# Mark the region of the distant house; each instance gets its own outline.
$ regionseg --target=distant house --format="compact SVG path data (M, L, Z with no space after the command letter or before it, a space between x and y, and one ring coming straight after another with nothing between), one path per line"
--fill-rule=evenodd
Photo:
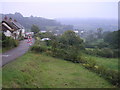
M3 27L1 28L2 30L2 31L5 35L6 36L15 38L13 39L18 39L19 35L21 38L21 36L25 37L25 33L24 35L25 31L25 30L23 26L17 22L18 21L14 19L13 21L12 18L7 19L9 18L6 16L5 16L1 23L0 27Z
M76 30L77 31L73 31L77 34L80 32Z
M53 34L56 36L58 36L58 34Z
M42 33L46 33L48 31L39 31Z

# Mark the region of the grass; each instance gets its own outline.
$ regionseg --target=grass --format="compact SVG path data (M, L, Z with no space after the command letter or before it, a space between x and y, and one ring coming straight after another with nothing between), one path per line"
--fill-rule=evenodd
M83 54L82 57L88 59L86 60L92 59L90 60L95 60L98 65L101 65L108 69L110 69L118 71L118 58L110 58L98 57L86 54Z
M0 46L0 53L2 53L2 48Z
M10 63L3 67L2 72L3 84L3 88L110 88L114 87L114 86L96 74L86 69L79 64L77 64L67 61L59 59L54 58L49 56L46 56L41 54L29 53L31 52L27 53L23 56L16 60Z

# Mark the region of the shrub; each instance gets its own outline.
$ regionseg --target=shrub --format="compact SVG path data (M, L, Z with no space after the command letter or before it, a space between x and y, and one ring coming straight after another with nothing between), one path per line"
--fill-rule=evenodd
M119 75L118 71L107 69L102 66L99 66L96 70L95 68L95 72L96 72L101 76L108 80L109 81L113 84L119 86L120 82L118 81L120 81L119 77L120 73Z
M113 49L113 57L115 58L116 57L120 57L120 50L119 49L115 49L114 51Z
M105 49L102 49L99 51L97 53L98 56L107 57L108 58L113 57L113 51L112 50L108 48L103 48Z
M104 57L108 58L119 57L119 55L120 51L118 50L116 50L108 48L104 48L102 49L87 49L86 48L85 53L91 55Z
M80 60L79 58L80 64L81 62L83 66L88 69L97 73L101 76L108 80L109 81L113 84L119 86L120 86L120 78L119 77L120 73L117 71L108 69L103 66L98 65L100 66L98 66L94 60L90 59L88 60L85 56L83 59L83 56Z
M19 36L19 40L24 40L24 36Z
M35 45L31 47L31 51L40 52L44 52L48 49L46 47L42 46Z
M18 40L16 40L10 37L6 37L6 35L2 41L2 46L3 48L6 47L12 48L18 46L19 43Z

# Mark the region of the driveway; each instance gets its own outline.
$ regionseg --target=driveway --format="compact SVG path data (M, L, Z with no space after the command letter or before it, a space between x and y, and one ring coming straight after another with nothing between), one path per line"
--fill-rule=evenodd
M20 41L20 42L19 46L2 54L3 55L0 55L1 58L2 56L2 61L1 59L2 63L0 66L0 67L6 65L8 63L9 63L19 57L26 53L29 49L30 47L27 42L27 38L26 40ZM35 41L34 38L33 40L32 38L32 45Z

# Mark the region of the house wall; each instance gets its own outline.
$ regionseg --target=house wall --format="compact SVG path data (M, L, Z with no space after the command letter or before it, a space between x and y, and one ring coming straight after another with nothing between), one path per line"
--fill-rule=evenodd
M12 34L8 29L5 33L4 31L5 36L9 36L8 37L12 36Z
M25 29L22 29L22 36L25 37Z

